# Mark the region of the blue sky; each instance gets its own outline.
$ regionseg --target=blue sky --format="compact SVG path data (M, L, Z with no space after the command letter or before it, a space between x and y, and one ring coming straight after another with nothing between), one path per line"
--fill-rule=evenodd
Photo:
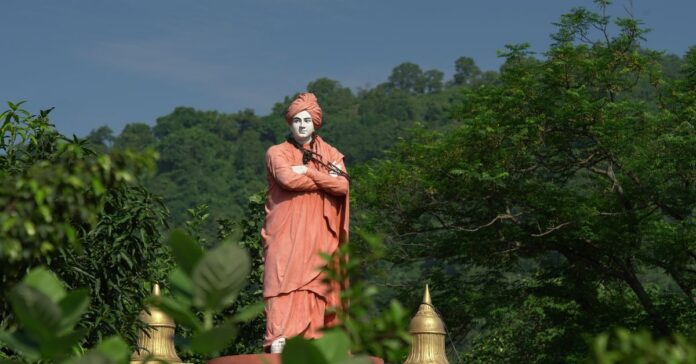
M545 51L559 16L576 6L595 7L588 0L190 0L42 0L3 1L0 28L1 58L0 101L28 100L29 111L55 106L52 119L62 133L82 136L102 125L108 125L118 134L129 121L154 124L156 117L170 113L177 105L232 113L249 107L261 115L267 114L275 102L305 88L307 83L320 77L330 77L354 89L370 87L386 80L392 68L405 61L417 63L424 69L440 69L451 78L454 61L461 56L471 56L482 69L497 69L501 62L495 53L509 43L531 42L533 50ZM696 0L617 0L609 10L612 15L626 16L628 8L653 31L647 35L647 47L681 55L692 45L696 45Z

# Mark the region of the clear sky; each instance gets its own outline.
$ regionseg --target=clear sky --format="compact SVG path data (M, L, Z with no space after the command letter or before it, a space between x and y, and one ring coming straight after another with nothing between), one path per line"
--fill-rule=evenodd
M129 121L153 124L156 118L169 113L178 105L232 113L249 107L261 115L267 114L275 102L305 88L308 83L320 77L328 77L354 89L369 87L385 81L393 67L405 61L417 63L424 69L440 69L450 78L455 60L462 55L472 57L483 70L497 69L501 63L495 53L509 43L531 42L533 50L545 51L559 16L577 5L596 9L590 0L188 0L8 0L2 2L0 28L0 102L26 100L29 111L55 106L52 119L63 134L83 136L100 125L108 125L118 134ZM647 47L681 55L692 45L696 45L696 0L616 0L610 9L612 15L627 16L627 9L653 30L647 37Z

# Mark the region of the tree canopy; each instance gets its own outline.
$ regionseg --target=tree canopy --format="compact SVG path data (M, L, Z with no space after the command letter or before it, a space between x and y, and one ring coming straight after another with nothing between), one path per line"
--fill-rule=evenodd
M421 272L410 279L431 281L454 336L466 350L467 362L578 362L587 360L585 339L613 327L646 328L666 337L676 332L691 332L695 318L696 248L696 139L693 91L693 47L686 56L677 79L666 78L661 54L638 47L643 31L634 19L617 19L618 33L609 33L609 18L581 9L562 17L552 45L542 58L531 58L526 45L511 45L504 54L506 61L496 83L463 90L463 98L451 108L456 124L445 132L418 129L412 138L401 141L385 158L360 170L356 193L361 226L385 232L391 254L389 271ZM651 87L655 99L644 99L638 87ZM601 30L597 40L586 37L589 28Z

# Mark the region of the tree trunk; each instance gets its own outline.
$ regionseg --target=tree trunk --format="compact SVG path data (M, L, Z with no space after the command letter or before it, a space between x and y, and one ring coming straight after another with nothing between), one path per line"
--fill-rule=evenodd
M671 330L668 324L655 308L651 299L638 279L630 262L621 267L618 259L614 259L618 266L613 269L590 257L581 255L567 248L564 249L558 249L557 251L564 255L570 262L581 260L610 277L616 278L622 280L627 283L632 290L636 295L640 303L648 314L655 328L661 336L671 336Z
M651 299L638 279L632 267L626 267L624 270L624 281L626 282L636 295L639 301L650 318L655 328L661 336L671 336L672 331L667 323L655 308Z

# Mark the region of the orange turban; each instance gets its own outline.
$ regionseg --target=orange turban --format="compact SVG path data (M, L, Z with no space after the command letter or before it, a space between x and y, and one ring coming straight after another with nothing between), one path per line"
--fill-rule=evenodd
M290 124L294 116L298 113L306 110L311 115L314 126L318 131L322 124L322 116L323 114L316 97L313 93L300 93L298 96L289 106L285 116L287 122Z

